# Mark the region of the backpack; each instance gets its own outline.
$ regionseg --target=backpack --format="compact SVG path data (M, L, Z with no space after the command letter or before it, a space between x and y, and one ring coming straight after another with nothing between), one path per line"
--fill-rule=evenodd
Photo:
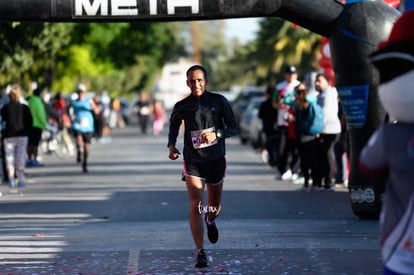
M312 135L320 134L324 126L324 116L323 109L316 103L310 103L309 106L308 116L303 120L303 129L304 133Z

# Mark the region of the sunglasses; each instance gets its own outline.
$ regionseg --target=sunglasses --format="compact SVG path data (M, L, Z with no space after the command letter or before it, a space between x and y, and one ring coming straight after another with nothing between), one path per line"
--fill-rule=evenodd
M301 94L306 92L306 89L296 89L296 94Z

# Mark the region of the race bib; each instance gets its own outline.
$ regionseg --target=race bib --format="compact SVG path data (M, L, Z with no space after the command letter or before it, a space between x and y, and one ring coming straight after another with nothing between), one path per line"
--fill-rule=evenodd
M87 118L83 118L79 121L79 125L84 128L89 127L90 125L89 120Z
M145 106L143 106L142 108L141 106L139 113L142 115L147 115L151 112L150 111L149 107Z
M191 131L191 136L192 142L194 149L199 149L209 147L213 145L217 144L217 138L214 142L208 143L204 136L202 134L204 133L215 132L215 127L212 127L207 129L195 131Z
M403 274L414 274L414 194L412 194L408 206L401 219L386 240L382 249L382 255L385 260L385 263L387 267L396 272Z

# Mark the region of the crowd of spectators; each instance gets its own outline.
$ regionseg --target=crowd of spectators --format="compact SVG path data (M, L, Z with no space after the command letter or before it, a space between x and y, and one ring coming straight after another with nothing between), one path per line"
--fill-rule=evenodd
M267 98L260 107L259 116L263 123L263 129L266 136L266 142L265 147L267 151L269 165L275 168L277 180L289 181L304 185L301 189L308 192L313 191L333 191L336 184L347 185L347 169L348 165L347 154L348 142L346 128L346 121L337 91L327 76L322 73L314 73L313 78L305 77L306 81L300 81L296 67L289 64L284 71L284 80L273 86L269 86L267 90ZM299 125L300 121L304 114L310 113L308 105L317 104L323 112L323 123L318 133L311 133L303 132L303 125ZM300 101L301 93L304 93L303 101Z

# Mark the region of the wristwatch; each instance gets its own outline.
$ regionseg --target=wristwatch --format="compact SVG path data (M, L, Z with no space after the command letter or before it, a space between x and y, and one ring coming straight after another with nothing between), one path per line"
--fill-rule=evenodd
M217 130L216 133L216 137L218 138L222 138L223 136L221 131L219 130Z

